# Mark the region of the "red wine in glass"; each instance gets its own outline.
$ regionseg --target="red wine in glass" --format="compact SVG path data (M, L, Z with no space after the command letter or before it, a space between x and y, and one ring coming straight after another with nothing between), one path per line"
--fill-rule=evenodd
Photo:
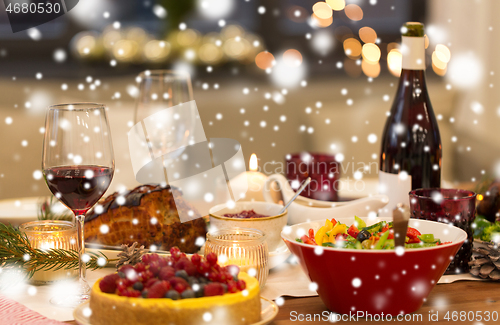
M64 204L74 212L77 235L79 280L77 291L69 289L65 295L53 297L50 301L57 306L68 307L73 307L89 299L90 288L86 280L86 265L88 257L85 253L84 232L85 213L95 205L100 198L104 195L110 184L113 176L115 164L111 138L111 133L106 113L107 109L104 105L96 103L74 103L53 105L47 110L42 158L42 167L47 185L52 193Z
M113 175L113 169L106 167L88 165L80 165L78 166L65 166L48 168L44 172L48 186L52 193L63 203L78 215L84 215L90 208L94 206L103 195L108 187Z
M467 233L467 239L451 261L444 274L469 273L469 263L471 259L473 246L473 229L472 224L476 215L476 193L467 190L432 188L412 190L409 195L410 199L410 209L412 218L421 219L446 223L462 229Z

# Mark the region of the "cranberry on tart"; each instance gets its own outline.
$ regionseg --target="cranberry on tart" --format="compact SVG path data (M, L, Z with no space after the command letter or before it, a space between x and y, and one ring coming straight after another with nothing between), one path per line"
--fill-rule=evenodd
M133 266L125 265L119 268L117 273L110 274L97 281L92 289L90 303L92 324L122 325L131 324L218 324L245 325L259 322L261 309L258 280L240 271L235 265L221 266L217 263L217 256L211 252L205 257L195 254L189 257L174 247L171 251L171 256L163 257L156 254L147 254L142 257L142 262Z

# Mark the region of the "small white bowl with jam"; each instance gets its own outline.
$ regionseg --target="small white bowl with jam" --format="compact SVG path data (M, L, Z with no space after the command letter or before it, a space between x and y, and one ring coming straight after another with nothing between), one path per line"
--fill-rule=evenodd
M266 234L269 252L275 251L282 242L281 235L282 228L286 226L288 217L287 212L279 213L284 207L275 203L242 201L236 203L230 207L225 204L218 205L213 207L209 210L210 224L211 228L219 229L235 227L250 228L261 230Z

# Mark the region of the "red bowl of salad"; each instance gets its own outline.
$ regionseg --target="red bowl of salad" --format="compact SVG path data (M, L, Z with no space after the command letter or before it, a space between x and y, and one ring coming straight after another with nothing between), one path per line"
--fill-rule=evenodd
M430 221L410 219L405 245L395 248L391 220L386 218L357 218L353 217L298 224L285 228L281 235L291 252L297 257L302 268L309 277L317 286L317 292L328 309L334 312L344 314L386 314L394 315L411 313L417 311L445 271L459 249L467 238L466 232L459 228L447 224Z

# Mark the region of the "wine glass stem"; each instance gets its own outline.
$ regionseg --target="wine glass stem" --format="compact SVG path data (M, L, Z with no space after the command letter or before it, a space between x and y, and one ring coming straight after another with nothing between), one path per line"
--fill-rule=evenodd
M85 215L76 215L77 234L78 254L79 262L78 260L79 272L79 279L82 290L82 294L88 294L90 288L89 287L86 280L86 264L82 260L83 255L85 254L84 231L84 223Z

